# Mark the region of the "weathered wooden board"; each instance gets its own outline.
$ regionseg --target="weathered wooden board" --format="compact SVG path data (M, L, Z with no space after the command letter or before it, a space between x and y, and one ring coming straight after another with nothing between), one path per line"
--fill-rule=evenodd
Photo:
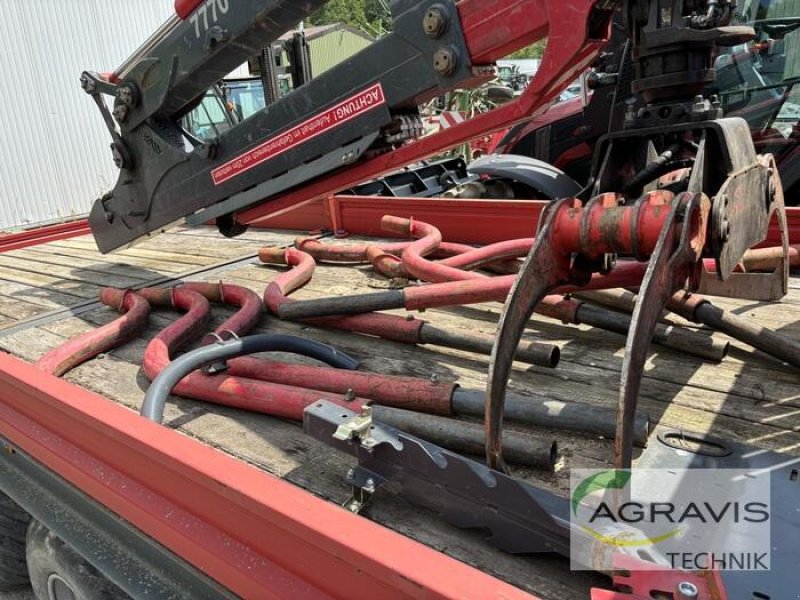
M640 403L656 425L683 428L790 454L800 454L800 378L796 371L737 342L729 357L718 365L654 346L647 362ZM0 257L0 326L95 296L101 285L145 280L151 274L171 276L257 250L262 245L288 245L298 234L254 231L236 240L221 240L213 230L179 229L107 257L97 254L89 237L63 241ZM166 424L334 502L343 503L349 492L342 478L352 461L305 437L297 424L173 396L166 410ZM548 599L585 597L589 586L608 584L597 575L570 573L564 560L544 557L514 557L495 551L476 534L455 530L428 513L409 506L387 493L379 491L368 517L505 579ZM616 404L625 338L586 327L568 326L537 316L526 331L526 338L559 345L563 362L553 370L516 363L509 388L520 395L536 394L611 408ZM257 331L307 335L360 357L364 370L457 381L465 387L484 388L489 357L449 349L409 346L347 332L314 328L265 316ZM179 316L174 311L158 309L141 338L73 370L66 378L137 411L149 383L139 367L147 341ZM612 442L585 435L529 428L533 435L558 441L562 456L557 473L544 474L517 467L513 473L559 493L566 492L568 467L611 465ZM117 315L105 307L0 339L0 348L32 362L68 338L108 322ZM364 267L319 266L311 283L294 295L298 298L360 293L386 288L387 282ZM800 286L794 285L784 303L766 304L715 298L721 307L800 340ZM415 316L455 331L493 334L501 307L498 303L430 310ZM249 264L204 279L242 284L260 293L282 268ZM212 325L220 324L233 311L216 306ZM704 335L705 329L670 317Z

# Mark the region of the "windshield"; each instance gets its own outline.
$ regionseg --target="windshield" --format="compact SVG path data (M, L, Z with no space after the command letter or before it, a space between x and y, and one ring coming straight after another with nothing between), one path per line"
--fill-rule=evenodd
M745 0L736 16L737 23L753 25L757 37L750 42L721 50L716 60L717 79L713 91L720 96L726 116L739 116L748 120L757 151L761 153L772 152L779 163L795 149L800 135L797 124L800 117L800 87L794 84L800 81L800 1L792 0Z

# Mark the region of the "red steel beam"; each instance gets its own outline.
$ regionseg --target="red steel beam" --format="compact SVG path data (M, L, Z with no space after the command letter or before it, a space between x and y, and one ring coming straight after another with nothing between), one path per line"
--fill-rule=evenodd
M381 219L387 214L411 216L415 219L433 225L441 231L443 238L449 241L476 244L487 244L514 239L534 237L541 212L550 203L545 201L503 200L477 200L434 198L395 198L356 196L334 196L328 204L329 216L333 230L354 234L386 238L387 232L381 227Z
M509 600L534 598L525 592L319 498L292 485L166 427L156 425L125 408L73 384L48 375L11 356L0 354L0 436L238 595L247 598L403 598L446 599L492 598Z
M4 235L0 235L0 253L24 248L59 240L85 235L91 233L89 225L86 219L45 226Z

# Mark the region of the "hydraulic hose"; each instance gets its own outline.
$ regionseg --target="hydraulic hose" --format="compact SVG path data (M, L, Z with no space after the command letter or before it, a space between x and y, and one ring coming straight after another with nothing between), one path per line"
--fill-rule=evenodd
M141 410L141 415L150 420L159 423L163 422L163 414L166 401L172 390L183 378L198 369L214 362L249 354L273 351L294 353L313 358L342 369L356 369L359 364L356 359L329 346L315 341L289 335L261 334L207 345L187 353L174 360L157 376L148 389Z

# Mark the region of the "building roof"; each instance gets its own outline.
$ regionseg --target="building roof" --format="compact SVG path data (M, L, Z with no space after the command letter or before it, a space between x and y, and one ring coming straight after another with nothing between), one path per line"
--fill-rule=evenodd
M375 41L374 38L361 30L341 22L331 24L307 27L304 30L306 38L309 41L337 31L346 31L363 38L371 42ZM286 41L291 39L296 30L292 30L281 36L278 40Z

